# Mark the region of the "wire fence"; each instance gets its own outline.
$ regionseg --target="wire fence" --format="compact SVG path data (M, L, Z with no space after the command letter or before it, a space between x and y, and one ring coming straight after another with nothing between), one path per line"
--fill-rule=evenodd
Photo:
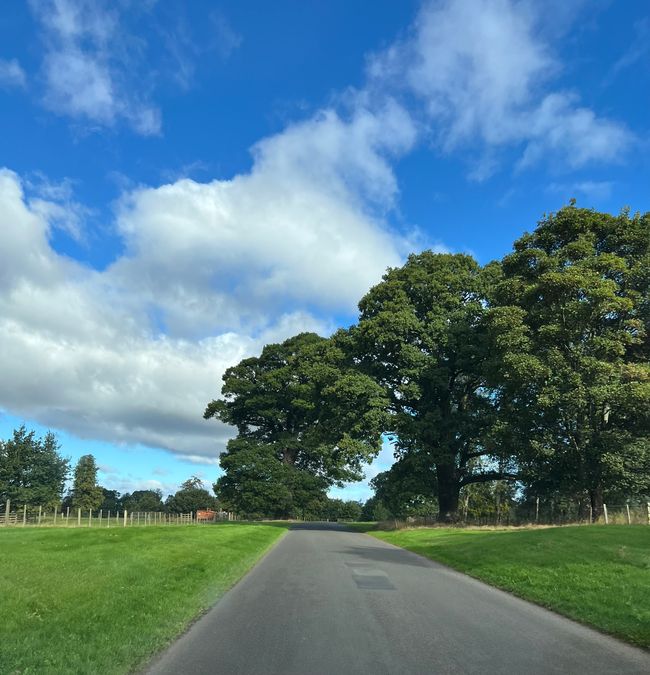
M25 505L12 511L11 501L7 501L0 515L0 526L29 527L121 527L179 525L197 525L238 520L235 513L222 511L200 510L187 513L148 512L121 510L87 510L68 508L64 509L37 507Z
M551 501L535 500L531 503L513 506L506 504L490 509L472 510L471 503L461 501L458 521L454 524L460 526L528 526L535 525L546 526L590 524L650 525L650 502L631 501L620 504L603 504L602 515L594 519L591 507L582 503L558 503ZM392 518L384 521L383 526L392 529L411 527L441 525L436 514L427 516L414 516L403 518Z

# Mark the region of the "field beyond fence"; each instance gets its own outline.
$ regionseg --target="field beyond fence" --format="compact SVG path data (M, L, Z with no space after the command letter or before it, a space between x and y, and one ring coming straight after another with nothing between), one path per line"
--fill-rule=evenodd
M206 524L223 521L234 521L239 519L233 512L196 511L187 513L145 512L134 511L87 510L67 508L63 511L56 508L45 509L41 506L33 507L25 505L18 509L12 511L11 502L7 500L0 515L0 526L33 527L45 526L54 527L117 527Z

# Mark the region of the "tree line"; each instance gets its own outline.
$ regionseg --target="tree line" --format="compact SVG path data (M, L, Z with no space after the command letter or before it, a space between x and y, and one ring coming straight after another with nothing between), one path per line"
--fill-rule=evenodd
M220 504L213 494L204 488L201 479L195 476L182 483L179 490L164 500L160 489L138 490L122 494L97 484L98 467L92 454L81 456L71 473L70 460L60 454L60 446L54 434L50 432L41 438L21 425L8 440L0 440L0 503L10 500L14 508L33 507L57 508L62 511L68 508L72 510L80 509L84 512L101 510L110 511L188 513L203 509L221 509ZM72 484L64 495L66 481L72 472Z
M435 511L442 522L461 518L462 497L473 493L476 499L530 500L542 496L575 501L599 519L605 500L650 497L650 214L632 215L626 210L616 216L570 205L541 219L535 230L517 239L510 255L482 266L471 255L426 252L411 255L402 267L390 269L360 301L358 323L325 339L309 332L263 348L261 356L245 359L225 372L220 398L209 403L203 416L220 420L238 429L220 460L224 473L213 486L225 508L251 514L285 518L318 508L330 487L362 478L362 465L377 456L385 437L394 444L396 463L373 480L375 495L364 511Z

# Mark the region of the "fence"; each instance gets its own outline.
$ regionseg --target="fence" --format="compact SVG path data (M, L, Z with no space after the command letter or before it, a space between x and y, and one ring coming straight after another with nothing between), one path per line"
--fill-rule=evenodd
M508 508L507 504L488 513L472 514L471 502L461 501L458 526L510 526L543 525L600 524L650 525L650 502L629 502L622 504L603 504L603 514L593 523L591 506L579 503L571 504L559 504L552 501L545 502L538 499L529 504ZM437 517L433 515L392 519L385 521L385 527L399 529L405 527L439 525Z
M237 520L237 516L230 512L215 512L208 518L203 511L178 514L174 514L162 512L138 512L102 510L94 510L85 511L68 508L64 511L57 508L46 510L42 506L34 507L25 506L15 511L11 511L11 502L7 501L4 509L0 514L0 526L10 526L89 527L120 527L178 525L195 525Z

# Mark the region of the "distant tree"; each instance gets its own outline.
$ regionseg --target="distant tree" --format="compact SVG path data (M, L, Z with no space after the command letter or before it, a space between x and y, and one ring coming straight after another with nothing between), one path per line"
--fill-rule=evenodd
M432 486L436 486L436 479L434 465L424 453L411 453L405 455L391 466L389 470L378 474L370 482L378 502L384 506L393 518L406 518L410 516L436 516L438 512L438 505L436 497L432 495Z
M237 438L230 441L228 445L229 451L220 459L225 474L219 478L214 486L215 493L226 509L254 517L272 517L279 518L302 517L320 511L325 500L327 481L295 466L278 460L277 453L271 445L248 439Z
M219 501L205 489L201 487L196 487L196 478L195 476L182 484L180 489L173 495L168 496L165 502L165 509L171 513L188 513L208 509L217 510L220 508ZM202 485L200 479L198 484Z
M368 522L381 522L389 519L392 515L386 506L375 496L373 496L366 501L363 505L361 513L361 520Z
M98 509L103 499L103 491L101 487L97 485L97 474L98 468L94 456L91 454L81 456L76 466L74 473L74 480L71 493L72 503L72 507L82 509L82 511Z
M123 509L122 499L119 492L115 490L110 490L102 487L102 501L99 508L105 511L110 511L115 512Z
M54 434L49 432L42 438L37 438L34 431L27 432L24 425L14 431L12 438L6 441L0 440L0 499L3 503L9 498L15 506L32 505L53 506L61 501L64 484L69 471L69 460L62 457L59 453L60 447Z
M330 499L325 507L325 516L330 520L353 521L357 521L361 520L362 506L359 502L352 500Z
M194 488L203 489L204 485L202 479L197 476L192 476L181 484L180 489L190 489Z
M123 508L130 512L152 512L163 511L164 507L162 499L162 491L158 489L148 490L138 490L131 493L126 493L122 498Z

